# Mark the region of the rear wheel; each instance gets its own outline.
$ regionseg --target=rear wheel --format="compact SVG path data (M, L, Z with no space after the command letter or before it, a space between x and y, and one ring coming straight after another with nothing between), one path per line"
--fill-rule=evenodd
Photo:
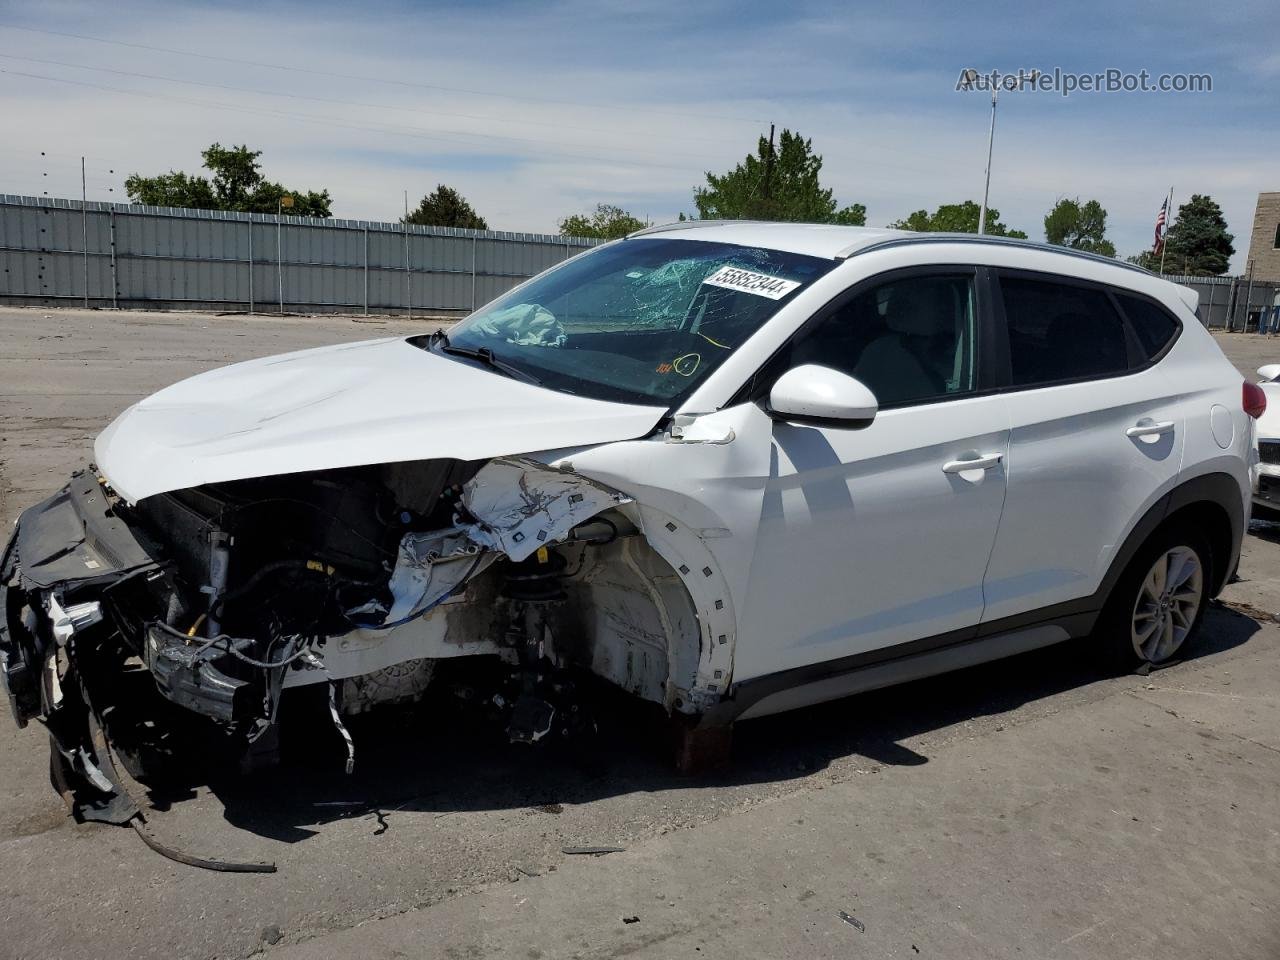
M1203 538L1189 528L1167 530L1152 538L1134 558L1114 589L1101 625L1115 666L1128 669L1143 664L1157 665L1171 659L1192 640L1201 622L1207 603L1210 578L1210 554Z

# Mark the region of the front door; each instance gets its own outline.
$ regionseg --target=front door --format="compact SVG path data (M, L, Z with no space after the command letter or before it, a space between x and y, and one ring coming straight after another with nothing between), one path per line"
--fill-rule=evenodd
M977 271L903 271L862 282L801 332L770 369L770 380L783 370L813 362L856 376L876 394L881 410L869 427L853 430L774 422L761 517L747 599L740 614L734 678L738 680L947 635L953 641L976 629L983 612L983 577L997 531L1004 499L1009 417L1004 396L984 393L986 357Z

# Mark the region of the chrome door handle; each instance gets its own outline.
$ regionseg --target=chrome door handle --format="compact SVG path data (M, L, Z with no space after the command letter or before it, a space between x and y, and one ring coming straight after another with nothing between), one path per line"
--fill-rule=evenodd
M1126 429L1126 436L1130 438L1153 437L1171 433L1175 428L1175 424L1173 421L1155 422L1141 423Z
M954 474L976 470L988 470L1002 463L1002 454L996 453L965 460L955 460L946 462L942 467L943 473Z

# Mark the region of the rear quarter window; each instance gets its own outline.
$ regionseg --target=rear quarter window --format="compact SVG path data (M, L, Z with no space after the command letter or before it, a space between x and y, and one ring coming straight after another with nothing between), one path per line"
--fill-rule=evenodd
M1144 359L1148 360L1160 354L1177 335L1179 328L1179 321L1164 308L1151 301L1139 297L1123 294L1116 294L1121 306L1142 348Z

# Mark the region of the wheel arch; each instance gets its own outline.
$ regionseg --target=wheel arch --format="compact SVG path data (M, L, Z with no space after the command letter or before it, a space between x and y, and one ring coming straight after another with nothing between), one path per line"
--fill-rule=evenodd
M1176 525L1195 523L1208 540L1211 553L1210 597L1216 597L1235 572L1245 527L1245 505L1239 482L1231 474L1216 472L1195 477L1181 483L1158 500L1139 520L1123 543L1112 563L1097 595L1104 603L1138 551L1154 536Z

